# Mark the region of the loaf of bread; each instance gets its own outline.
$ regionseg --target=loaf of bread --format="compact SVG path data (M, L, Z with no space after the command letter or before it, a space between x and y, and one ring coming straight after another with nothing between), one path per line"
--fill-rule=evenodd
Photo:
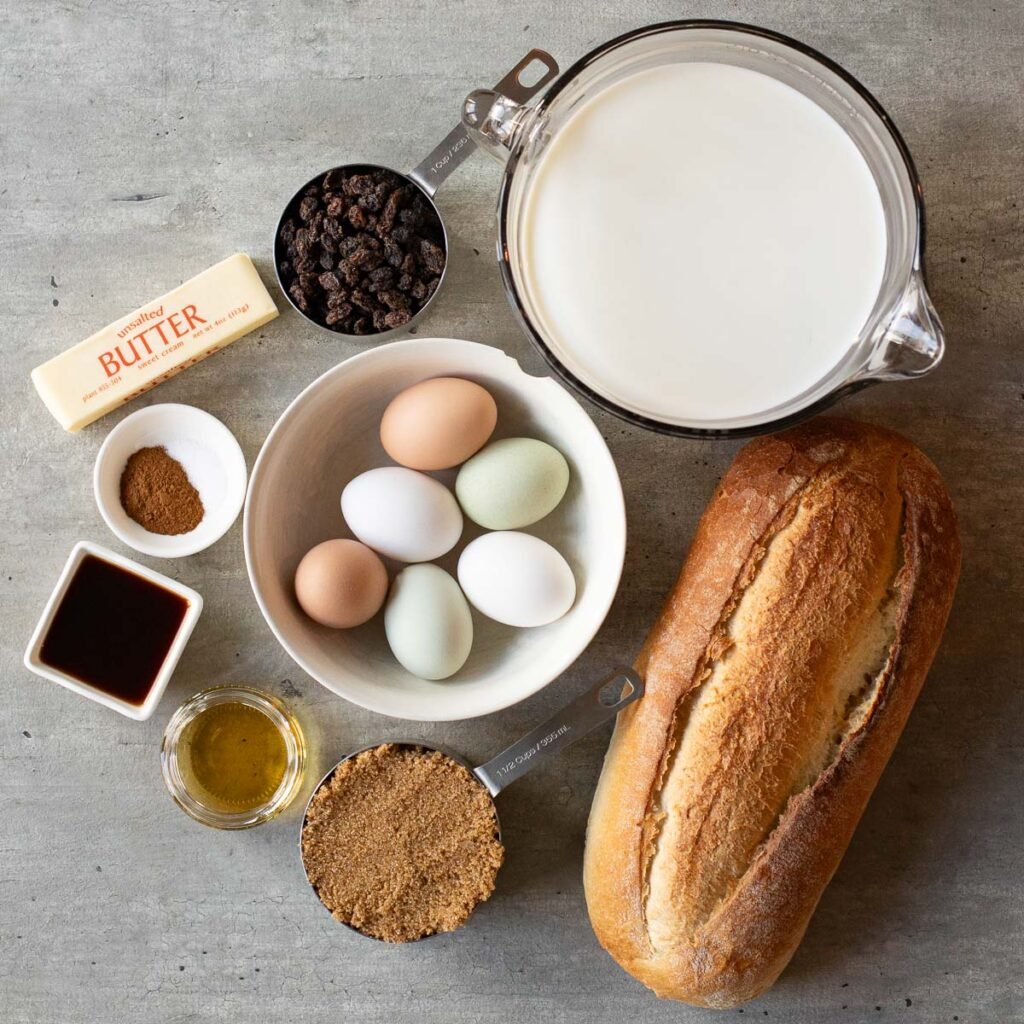
M916 448L897 434L848 420L820 419L780 434L751 442L738 454L700 522L683 570L636 663L646 683L646 696L620 714L599 783L588 826L584 873L587 904L597 938L621 966L660 995L710 1007L731 1007L755 997L772 985L791 958L839 862L909 715L941 638L958 578L960 551L956 518L936 467Z

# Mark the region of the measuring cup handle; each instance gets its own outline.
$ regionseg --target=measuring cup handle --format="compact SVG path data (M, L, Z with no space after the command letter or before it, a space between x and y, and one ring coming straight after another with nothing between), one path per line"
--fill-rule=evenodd
M463 120L408 174L431 198L443 182L474 150L478 140ZM532 48L495 87L495 91L511 98L518 104L524 103L534 96L558 74L559 68L553 57L545 51ZM528 85L522 83L521 75L528 67L539 62L545 69L539 79Z
M623 667L586 692L566 707L483 765L475 769L476 775L492 795L496 795L511 782L522 776L541 760L552 756L612 718L623 708L643 695L645 683L633 669Z

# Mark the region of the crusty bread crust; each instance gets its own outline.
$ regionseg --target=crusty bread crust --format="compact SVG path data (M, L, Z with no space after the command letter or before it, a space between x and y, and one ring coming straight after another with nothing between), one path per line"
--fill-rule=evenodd
M591 810L584 865L584 883L591 920L599 941L624 968L660 995L706 1006L728 1008L753 998L769 987L788 963L847 845L908 717L940 641L959 574L960 546L955 515L938 471L918 449L897 434L852 421L822 418L784 433L753 441L739 453L702 518L680 576L637 661L647 695L620 715Z

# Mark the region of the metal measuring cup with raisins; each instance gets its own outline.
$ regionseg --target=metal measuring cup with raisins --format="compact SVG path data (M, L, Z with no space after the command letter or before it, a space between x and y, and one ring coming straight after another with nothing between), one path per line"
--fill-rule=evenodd
M407 329L432 300L444 278L448 260L448 240L441 216L432 198L438 187L475 149L475 143L461 123L408 175L377 165L346 163L311 178L289 201L277 225L274 244L274 262L279 285L292 306L307 319L321 327L344 336L369 336ZM524 103L559 73L553 57L536 49L529 52L495 88ZM524 87L519 78L525 70L538 63L544 67L539 79Z
M417 184L387 168L359 165L334 168L305 187L289 206L278 229L276 251L277 273L282 288L298 311L321 326L346 335L370 335L404 327L425 306L441 283L447 260L447 241L443 225L434 205Z

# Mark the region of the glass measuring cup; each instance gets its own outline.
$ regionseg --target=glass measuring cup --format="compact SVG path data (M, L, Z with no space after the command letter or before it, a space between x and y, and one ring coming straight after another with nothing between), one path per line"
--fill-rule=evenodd
M507 296L521 325L556 373L568 384L602 408L640 426L670 434L694 437L744 436L778 429L814 414L843 396L875 382L911 379L932 371L942 358L945 334L926 290L923 265L924 215L920 183L906 144L881 106L855 78L829 59L798 42L768 30L732 22L692 20L655 25L623 35L596 48L571 67L528 110L498 90L477 90L466 99L463 118L482 146L507 164L498 199L498 259ZM878 188L886 227L886 253L881 285L869 316L840 361L818 381L782 403L749 415L718 419L674 417L617 396L614 382L585 376L545 326L537 301L531 296L525 266L526 199L542 156L579 107L609 86L639 72L666 63L687 61L734 64L773 77L804 94L838 123L860 151Z
M618 712L644 695L644 682L633 669L622 667L580 696L547 720L482 765L476 766L457 753L435 745L408 740L388 741L391 746L410 747L427 752L436 751L466 768L488 793L491 798L497 830L497 840L501 841L500 820L493 800L503 789L542 761L550 758L566 747L616 716ZM302 838L311 805L318 792L328 784L341 765L365 752L387 744L370 744L351 752L327 772L314 789L307 804L300 830L300 856L302 856ZM319 893L303 857L303 867L308 881L319 897ZM368 938L377 938L346 924L353 931Z
M344 337L362 337L382 340L408 330L432 302L444 281L448 265L448 238L444 223L433 197L439 187L476 149L476 141L461 121L408 175L381 165L353 162L326 169L307 181L298 189L285 206L275 228L273 249L275 271L280 289L294 309L308 321L323 329ZM341 178L350 174L368 174L373 172L385 172L413 187L434 217L440 229L439 243L444 253L444 264L435 288L409 320L400 327L353 335L331 327L324 321L302 309L290 292L283 268L286 262L286 247L282 237L282 228L287 220L299 221L298 210L309 188L316 186L329 176ZM547 52L532 48L495 87L502 95L510 96L519 104L525 104L558 74L558 65ZM318 275L322 268L318 266L315 271ZM534 73L539 68L539 76Z

